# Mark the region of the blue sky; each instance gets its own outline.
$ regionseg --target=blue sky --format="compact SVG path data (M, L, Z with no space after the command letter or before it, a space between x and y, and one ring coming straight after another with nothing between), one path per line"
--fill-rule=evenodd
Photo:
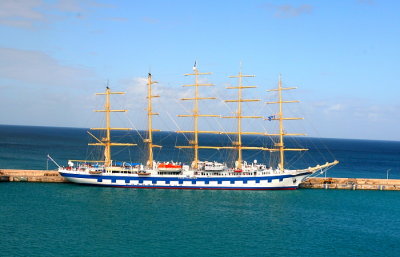
M144 79L150 70L159 82L155 89L162 97L154 103L161 116L155 124L163 130L174 130L181 121L175 118L176 114L191 108L180 103L177 98L191 94L182 85L191 81L182 75L191 71L195 59L200 70L214 73L204 79L216 86L203 94L219 96L219 101L205 105L204 111L228 115L235 108L226 106L221 101L235 95L224 88L234 81L226 76L237 74L242 63L243 72L256 75L255 79L249 79L245 82L259 87L248 91L248 96L271 101L265 90L275 87L280 73L286 86L297 86L298 90L289 93L288 100L299 99L302 105L291 105L294 115L304 116L306 120L299 125L287 124L288 132L305 132L312 136L324 137L399 140L400 115L396 112L400 108L398 75L400 56L400 2L382 0L298 1L136 1L64 0L56 1L34 0L1 0L0 5L0 89L1 124L86 127L96 126L92 110L101 105L93 93L103 91L108 79L111 88L129 93L115 105L132 110L128 116L139 130L145 128ZM252 113L256 110L265 116L275 113L272 108L248 105L246 111ZM261 125L249 122L248 130L259 130L269 126L268 121ZM206 121L212 127L213 121Z

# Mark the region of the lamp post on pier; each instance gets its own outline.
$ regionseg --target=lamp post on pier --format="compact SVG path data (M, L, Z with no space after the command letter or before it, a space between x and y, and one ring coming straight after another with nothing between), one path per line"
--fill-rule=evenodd
M387 169L386 174L387 172L387 183L388 181L389 175L389 171L392 169Z

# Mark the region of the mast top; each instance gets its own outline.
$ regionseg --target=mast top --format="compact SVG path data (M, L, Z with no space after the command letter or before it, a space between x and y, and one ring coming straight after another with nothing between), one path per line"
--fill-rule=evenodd
M262 118L262 116L246 116L242 115L242 103L247 102L257 102L261 100L257 99L244 99L242 94L243 89L256 88L256 86L243 86L243 77L255 77L255 75L244 75L242 72L242 64L240 61L240 70L237 75L229 76L227 77L232 78L237 78L237 86L230 86L225 88L230 89L237 89L237 98L232 100L223 100L226 102L230 102L237 103L237 109L234 116L224 116L221 118L233 118L237 120L237 132L231 132L228 134L237 134L237 139L233 143L232 149L236 149L238 154L235 168L241 170L242 168L243 157L242 156L242 150L248 149L257 150L265 150L264 147L248 147L242 145L242 135L247 134L258 134L254 132L242 132L242 120L245 118Z
M111 130L131 130L128 128L112 128L110 124L110 112L125 112L128 110L117 110L111 109L110 96L112 94L124 94L124 92L111 92L109 87L107 83L106 92L102 93L96 93L96 95L104 95L106 99L105 104L103 110L94 110L97 112L101 112L105 113L105 117L106 123L104 128L91 128L91 130L101 130L105 131L105 137L100 139L95 136L88 131L89 135L93 137L97 142L95 143L89 143L89 145L102 146L104 147L104 166L108 167L112 166L111 153L111 146L134 146L137 144L125 143L111 143Z
M284 171L285 161L285 154L284 156L285 151L304 151L309 150L302 148L286 148L284 142L284 137L289 136L300 136L305 134L289 133L291 134L285 132L284 127L283 120L299 120L304 118L290 117L292 118L284 117L283 110L283 104L290 103L296 103L300 102L296 100L292 101L283 100L283 96L282 92L285 90L289 90L296 89L295 87L288 87L284 88L282 85L282 77L279 73L278 87L274 89L266 90L269 91L278 91L278 100L273 102L265 102L268 104L278 104L278 113L267 118L269 120L277 120L279 123L279 134L267 134L270 136L279 136L279 142L275 143L275 149L269 150L272 152L279 152L279 162L278 166L280 170Z
M181 100L188 100L193 101L193 109L191 113L192 114L178 115L178 117L193 117L193 130L189 131L176 131L179 133L189 133L193 134L193 140L189 140L190 146L175 146L180 149L187 148L193 149L194 153L192 164L192 167L196 169L199 167L199 149L220 149L224 147L204 146L199 146L199 133L214 133L219 134L222 132L210 131L205 131L199 130L199 117L220 117L220 115L202 114L199 113L199 101L204 100L208 100L217 99L214 97L201 97L199 93L199 87L204 86L214 86L213 84L207 83L199 83L199 76L204 75L208 75L212 73L202 73L198 71L197 64L196 60L193 67L193 72L191 73L183 74L186 76L195 76L193 84L181 85L187 87L194 87L194 96L189 98L181 98Z

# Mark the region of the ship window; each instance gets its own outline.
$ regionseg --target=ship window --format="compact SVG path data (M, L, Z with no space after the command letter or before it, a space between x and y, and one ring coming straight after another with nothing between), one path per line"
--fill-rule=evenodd
M152 184L156 184L157 182L158 181L154 180L153 179Z
M219 179L218 184L222 184L222 180L220 180Z
M182 185L183 184L183 180L179 180L179 184Z
M247 184L247 180L245 180L244 179L243 184Z
M236 182L232 180L231 182L230 180L230 184L234 184Z
M196 184L196 181L194 180L193 179L192 184Z
M170 184L170 181L168 180L164 182L166 183L164 184Z
M206 179L205 184L209 184L209 181L207 180Z

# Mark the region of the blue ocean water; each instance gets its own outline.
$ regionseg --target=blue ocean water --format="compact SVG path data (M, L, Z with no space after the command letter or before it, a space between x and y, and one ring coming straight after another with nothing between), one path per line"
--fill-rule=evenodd
M1 256L287 256L291 255L306 256L398 256L400 249L400 198L398 192L382 191L310 190L280 191L229 191L185 190L150 190L90 187L71 184L55 184L21 183L0 183L0 190L2 202L0 206L0 236Z
M275 191L239 191L163 190L90 187L72 184L30 183L0 183L0 256L285 256L289 255L312 256L398 256L400 249L400 198L398 192L380 191L315 190ZM86 145L89 138L84 129L11 126L0 126L0 168L44 169L47 165L46 154L50 155L64 166L68 159L79 159L95 154ZM328 176L386 178L388 168L390 178L400 178L400 142L332 139L314 139L295 139L310 150L307 154L288 156L288 165L303 166L310 162L337 159L342 162L328 172ZM172 133L158 133L155 140L162 141L163 149L156 153L159 160L178 159L182 161L188 160L188 153L175 150L174 145L183 143L184 138L178 138ZM130 150L130 155L117 151L117 158L135 161L141 157L140 142L137 151ZM209 144L225 144L226 138L207 134L201 141ZM233 153L206 151L202 158L220 159ZM272 161L262 153L246 153L247 160ZM116 135L123 141L140 141L138 136ZM246 145L259 144L259 137L245 137Z

